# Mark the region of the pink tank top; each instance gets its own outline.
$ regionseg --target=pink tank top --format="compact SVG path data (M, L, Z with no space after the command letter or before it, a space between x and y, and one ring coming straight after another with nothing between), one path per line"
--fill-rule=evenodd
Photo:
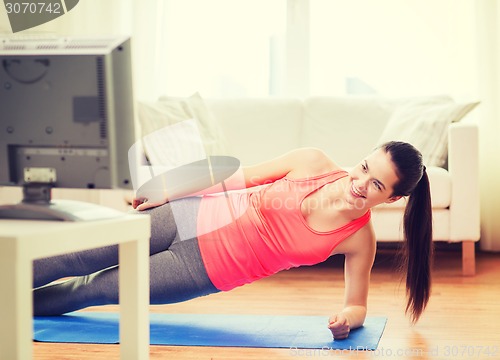
M301 204L305 197L321 187L346 176L347 172L338 170L306 179L289 179L285 177L265 187L252 191L232 192L227 194L205 195L201 201L198 217L197 233L201 254L209 277L218 290L226 291L292 267L317 264L327 259L338 244L364 226L370 220L371 212L367 211L364 215L337 229L325 232L316 231L309 226L301 212Z

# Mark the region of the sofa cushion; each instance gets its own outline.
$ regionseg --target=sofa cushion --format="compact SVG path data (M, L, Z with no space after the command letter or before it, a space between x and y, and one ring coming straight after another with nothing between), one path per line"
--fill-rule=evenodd
M452 182L450 173L445 169L438 167L428 167L427 172L430 182L431 200L433 209L445 209L449 207L451 202L451 190ZM377 209L383 210L386 209L394 209L398 208L403 209L406 204L407 198L402 198L399 200L389 204L382 204L377 206Z
M400 241L404 239L403 215L403 211L390 211L380 210L376 208L372 211L372 215L374 230L376 235L377 241ZM450 240L450 211L443 209L435 209L432 214L433 220L433 240Z

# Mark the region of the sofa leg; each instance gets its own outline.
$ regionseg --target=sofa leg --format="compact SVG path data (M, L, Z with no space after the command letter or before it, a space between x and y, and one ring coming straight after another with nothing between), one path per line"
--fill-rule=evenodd
M475 276L475 241L462 241L462 270L463 276Z

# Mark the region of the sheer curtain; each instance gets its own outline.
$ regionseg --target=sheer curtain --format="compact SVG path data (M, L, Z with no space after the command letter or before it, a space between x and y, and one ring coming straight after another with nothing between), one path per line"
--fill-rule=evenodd
M194 91L198 91L209 96L265 96L270 94L270 86L280 86L269 82L280 80L271 78L271 70L280 65L275 63L279 60L279 49L285 30L285 2L281 0L235 0L214 0L208 1L185 0L166 2L163 26L164 43L167 44L162 57L165 61L159 66L163 68L162 76L165 82L162 86L166 93L188 95Z
M286 18L286 0L137 0L83 0L72 11L60 18L26 33L51 33L67 35L85 35L124 34L133 36L133 54L136 96L140 99L153 100L162 95L186 96L198 91L207 96L263 96L275 93L282 87L280 74Z
M464 97L477 95L477 62L485 60L477 58L476 48L478 39L475 12L480 9L495 6L491 1L451 0L296 0L82 0L72 11L53 21L20 34L52 33L70 35L128 34L133 36L136 94L140 99L153 99L164 94L184 96L199 90L204 96L255 96L282 95L286 96L333 95L360 92L399 96L424 95L435 93ZM0 30L6 31L8 27L1 25Z

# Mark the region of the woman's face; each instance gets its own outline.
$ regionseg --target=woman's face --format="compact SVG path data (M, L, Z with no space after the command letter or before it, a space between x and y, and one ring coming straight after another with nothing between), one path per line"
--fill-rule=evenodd
M377 149L363 160L354 168L349 172L350 179L346 193L346 199L347 203L358 209L367 209L382 203L390 203L398 200L401 196L392 196L394 186L398 180L393 162L392 162L390 154L381 149Z

